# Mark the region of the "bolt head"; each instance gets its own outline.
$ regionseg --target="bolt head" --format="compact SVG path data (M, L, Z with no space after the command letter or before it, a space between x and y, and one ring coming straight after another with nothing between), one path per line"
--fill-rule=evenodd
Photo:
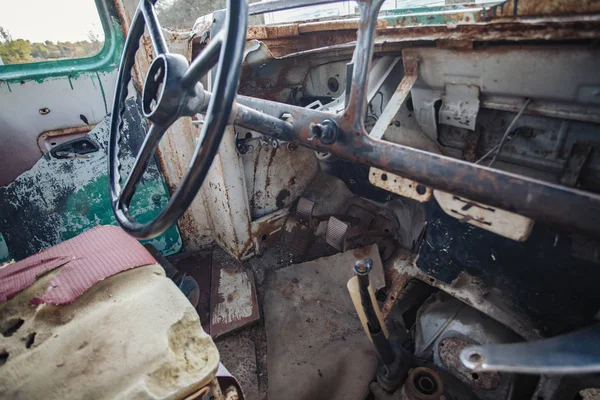
M368 258L364 258L366 259L360 259L355 262L354 269L355 273L359 275L364 275L369 274L372 269L373 263L372 259Z

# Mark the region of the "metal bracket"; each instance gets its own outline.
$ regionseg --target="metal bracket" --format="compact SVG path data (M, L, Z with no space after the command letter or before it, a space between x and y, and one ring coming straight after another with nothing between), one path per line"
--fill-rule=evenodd
M400 107L404 104L418 77L418 59L415 57L406 57L403 59L404 63L404 76L376 123L369 134L372 137L376 139L382 139L388 127L400 109Z
M503 210L491 207L487 205L456 196L450 193L434 190L433 194L441 208L449 215L462 221L505 237L514 240L523 242L527 240L534 226L534 221L526 217Z
M478 86L467 85L445 84L445 93L439 113L439 123L471 130L475 130L475 125L476 119L479 109L479 96L480 90Z

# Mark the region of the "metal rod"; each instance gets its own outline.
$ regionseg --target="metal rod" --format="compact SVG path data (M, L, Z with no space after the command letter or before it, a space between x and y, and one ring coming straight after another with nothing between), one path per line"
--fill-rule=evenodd
M361 299L361 303L367 319L367 323L370 333L376 333L382 330L373 306L368 288L370 283L369 278L369 274L372 268L373 263L371 259L357 260L354 267L354 270L358 280L359 291Z
M550 338L535 341L506 344L489 344L478 346L471 346L461 350L460 359L465 368L476 371L504 371L512 373L538 374L583 374L600 372L600 325L595 325Z
M558 135L553 151L552 157L555 159L559 159L564 146L569 128L569 121L563 120L559 128Z
M528 98L523 105L518 113L513 119L507 128L502 137L499 143L495 148L495 154L494 156L488 165L488 168L492 166L496 160L509 134L512 130L514 126L521 116L531 101L531 98ZM480 159L477 163L486 158L491 152L491 151Z
M378 13L384 0L363 1L359 1L360 13L356 49L353 57L354 65L352 79L352 88L344 115L351 116L350 122L355 130L364 132L364 117L366 113L368 86L368 76L372 60L375 31Z
M276 133L276 136L285 141L293 140L293 128L292 124L284 120L275 118L249 107L240 104L236 104L235 113L235 124L246 128L260 132L264 132L266 131Z

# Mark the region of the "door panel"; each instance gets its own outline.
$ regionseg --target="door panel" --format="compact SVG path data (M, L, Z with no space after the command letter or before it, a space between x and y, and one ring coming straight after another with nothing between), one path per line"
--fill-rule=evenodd
M10 257L18 260L73 237L86 230L98 225L116 224L110 204L108 192L107 147L109 132L110 118L106 116L87 136L99 146L98 152L87 154L88 158L68 158L60 159L52 157L49 152L28 171L20 175L14 182L0 189L0 233L4 238ZM155 160L150 163L133 199L131 209L134 216L144 222L156 217L168 202L169 192ZM124 117L127 130L122 142L124 147L121 152L122 169L127 172L135 160L135 155L146 132L146 126L141 117L135 99L129 99ZM152 244L166 256L180 251L182 244L177 227L173 226L164 234L155 239L143 242Z

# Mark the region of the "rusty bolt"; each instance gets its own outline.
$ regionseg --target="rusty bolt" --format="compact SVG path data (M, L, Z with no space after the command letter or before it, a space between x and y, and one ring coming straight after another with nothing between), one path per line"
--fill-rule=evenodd
M293 142L291 142L287 144L287 150L291 152L296 151L298 148L298 144Z
M329 119L324 119L321 123L317 124L313 124L311 127L311 132L312 134L311 139L316 139L320 140L324 144L332 144L336 141L338 134L338 129L336 124L333 120Z

